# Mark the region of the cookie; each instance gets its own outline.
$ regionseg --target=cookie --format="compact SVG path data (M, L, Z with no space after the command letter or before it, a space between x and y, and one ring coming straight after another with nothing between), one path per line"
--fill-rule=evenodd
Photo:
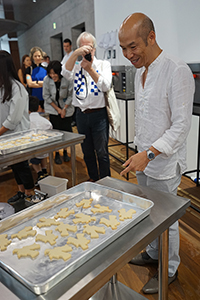
M47 230L46 232L45 230L45 235L39 234L38 234L35 239L36 243L38 241L43 241L41 242L47 243L47 242L51 245L55 245L56 243L56 239L59 237L57 236L53 234L52 235L52 230Z
M95 208L93 208L90 210L94 213L101 213L108 212L112 212L112 209L108 209L110 208L107 206L102 206L99 204L94 205Z
M81 206L86 209L87 208L91 207L90 203L91 204L93 200L92 198L88 199L83 199L78 203L76 203L77 208L78 207L82 207Z
M49 227L53 225L57 225L61 224L59 222L55 220L50 218L48 219L44 217L38 220L41 221L35 225L38 225L36 226L40 228L43 227Z
M133 214L134 214L137 212L133 209L131 209L127 211L123 208L117 211L121 214L119 214L119 219L120 221L124 221L124 219L131 219Z
M93 238L99 238L99 237L98 233L105 234L105 229L104 227L92 226L91 226L87 224L88 225L84 225L85 230L84 228L83 233L86 233L90 235L92 239Z
M84 236L84 234L77 234L76 237L78 238L69 237L67 243L67 244L71 244L78 248L79 247L80 247L84 250L88 249L88 245L90 242L90 240L86 239Z
M70 246L66 245L60 247L56 247L52 249L46 249L44 253L44 254L49 256L50 260L55 259L64 259L62 260L66 261L71 258L71 254L67 252L73 251L72 250L72 248Z
M3 234L1 235L0 236L0 250L3 251L7 250L7 246L12 242L7 239L7 234Z
M68 208L62 208L61 207L60 212L59 212L53 217L56 219L61 218L65 218L69 216L70 215L75 213L75 211L73 210L68 211Z
M107 226L107 227L111 227L113 230L117 229L117 226L120 225L120 222L118 222L115 215L110 215L109 218L109 220L105 218L101 218L99 224L103 224Z
M34 244L27 246L25 246L21 248L15 249L13 250L13 254L17 254L18 258L24 257L28 257L28 256L32 258L32 259L36 258L39 254L39 251L35 251L40 249L40 245L35 243Z
M55 228L55 230L60 232L62 237L68 236L69 235L68 231L76 232L77 230L77 226L73 225L65 224L63 222L59 222L61 223Z
M36 230L32 230L32 228L33 227L29 226L27 227L26 227L17 233L16 234L12 234L11 237L12 239L16 237L20 240L29 237L27 236L32 236L32 237L36 235L37 231Z
M79 213L75 215L75 218L77 219L73 219L73 221L75 224L80 223L88 223L92 221L96 221L96 217L92 217L88 215L86 215L82 213Z

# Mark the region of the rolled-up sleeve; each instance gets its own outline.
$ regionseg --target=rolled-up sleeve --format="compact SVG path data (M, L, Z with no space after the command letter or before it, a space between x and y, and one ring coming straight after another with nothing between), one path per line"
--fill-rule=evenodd
M100 75L97 83L97 87L103 92L104 92L108 91L111 87L112 79L112 75L111 66L109 62L107 61L103 61L101 68Z

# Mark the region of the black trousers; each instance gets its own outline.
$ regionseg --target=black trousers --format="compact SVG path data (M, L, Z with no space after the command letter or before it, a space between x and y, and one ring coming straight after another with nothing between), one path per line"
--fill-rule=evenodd
M15 179L18 185L22 185L23 184L25 189L29 190L34 188L34 183L33 178L30 167L29 166L28 160L22 162L12 165L11 164L11 168L14 174Z

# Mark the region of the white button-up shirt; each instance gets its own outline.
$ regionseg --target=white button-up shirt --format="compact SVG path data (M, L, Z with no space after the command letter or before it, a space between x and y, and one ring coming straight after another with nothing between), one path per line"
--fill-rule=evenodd
M111 66L109 62L107 61L98 60L94 57L92 68L100 74L99 78L97 83L95 83L91 76L90 76L88 72L82 69L82 76L81 73L81 62L76 62L74 67L72 71L66 70L65 65L62 66L62 70L61 74L68 80L73 80L74 85L73 90L73 99L72 103L75 107L79 107L83 111L89 109L105 107L105 100L104 93L110 89L112 81L112 77Z
M193 102L194 90L194 80L190 69L185 62L168 55L163 51L149 67L144 87L144 89L142 83L142 76L145 68L138 69L136 73L135 84L135 142L139 152L146 150L152 146L162 153L152 161L150 161L144 171L146 175L156 179L168 179L173 178L176 174L176 167L178 162L182 174L186 169L186 139L190 129L191 123Z

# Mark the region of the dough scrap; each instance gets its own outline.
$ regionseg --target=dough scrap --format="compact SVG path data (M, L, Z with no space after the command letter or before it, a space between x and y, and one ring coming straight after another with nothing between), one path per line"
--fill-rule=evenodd
M78 203L76 203L77 208L78 207L82 207L81 206L84 208L88 208L92 206L89 204L91 204L93 200L92 198L88 199L83 199Z
M62 260L66 261L71 258L71 254L70 253L66 253L72 251L72 248L70 246L66 245L60 247L56 247L52 249L46 249L44 253L44 254L49 256L50 260L55 259L64 259Z
M17 254L18 258L30 256L32 259L37 257L39 255L39 251L35 251L40 249L40 245L35 243L34 244L22 247L23 248L18 248L13 250L13 254Z
M61 218L65 218L72 214L76 213L75 212L73 209L69 211L68 212L68 208L62 208L61 207L60 212L59 212L53 217L56 219Z
M79 213L75 215L75 218L77 219L73 219L73 221L75 224L80 223L88 223L92 221L96 221L96 217L92 217L88 215L86 215L82 213Z
M109 220L105 218L101 218L99 224L103 224L107 226L107 227L111 227L113 230L117 229L117 226L120 225L120 222L118 222L115 215L110 215L109 218Z
M7 250L7 246L11 243L11 241L7 239L7 234L4 234L0 235L0 250L3 251Z
M68 236L69 235L68 231L76 232L77 230L77 226L73 225L65 224L63 222L59 222L61 223L55 228L55 230L60 232L62 237Z
M51 245L55 245L56 243L56 239L59 237L51 233L54 231L50 230L46 230L45 233L45 235L39 234L36 236L35 241L38 242L36 241L41 241L45 243L47 243L47 242Z
M107 206L102 206L99 204L94 205L95 208L93 208L90 210L94 213L101 213L108 212L112 212L112 209L108 209L110 208Z
M12 234L11 237L12 239L16 237L20 240L24 238L27 238L28 236L32 236L32 237L36 235L37 231L36 230L32 230L32 228L33 227L30 226L26 227L17 233L16 234Z
M86 229L83 230L83 233L86 233L90 235L92 239L93 238L99 238L99 234L97 233L105 234L105 229L104 227L92 226L91 226L87 224L87 225L82 226Z
M44 217L38 220L41 221L35 225L38 225L36 226L40 228L43 227L50 227L52 225L58 225L61 223L55 220L50 218L48 219Z
M77 234L76 237L78 238L69 237L67 243L67 244L71 244L78 248L79 247L80 247L84 250L88 249L88 245L90 242L90 240L89 240L84 237L84 233L82 234Z
M123 208L117 211L121 214L119 214L119 219L120 221L124 221L126 219L131 219L133 214L137 213L136 212L134 209L130 209L127 211Z

